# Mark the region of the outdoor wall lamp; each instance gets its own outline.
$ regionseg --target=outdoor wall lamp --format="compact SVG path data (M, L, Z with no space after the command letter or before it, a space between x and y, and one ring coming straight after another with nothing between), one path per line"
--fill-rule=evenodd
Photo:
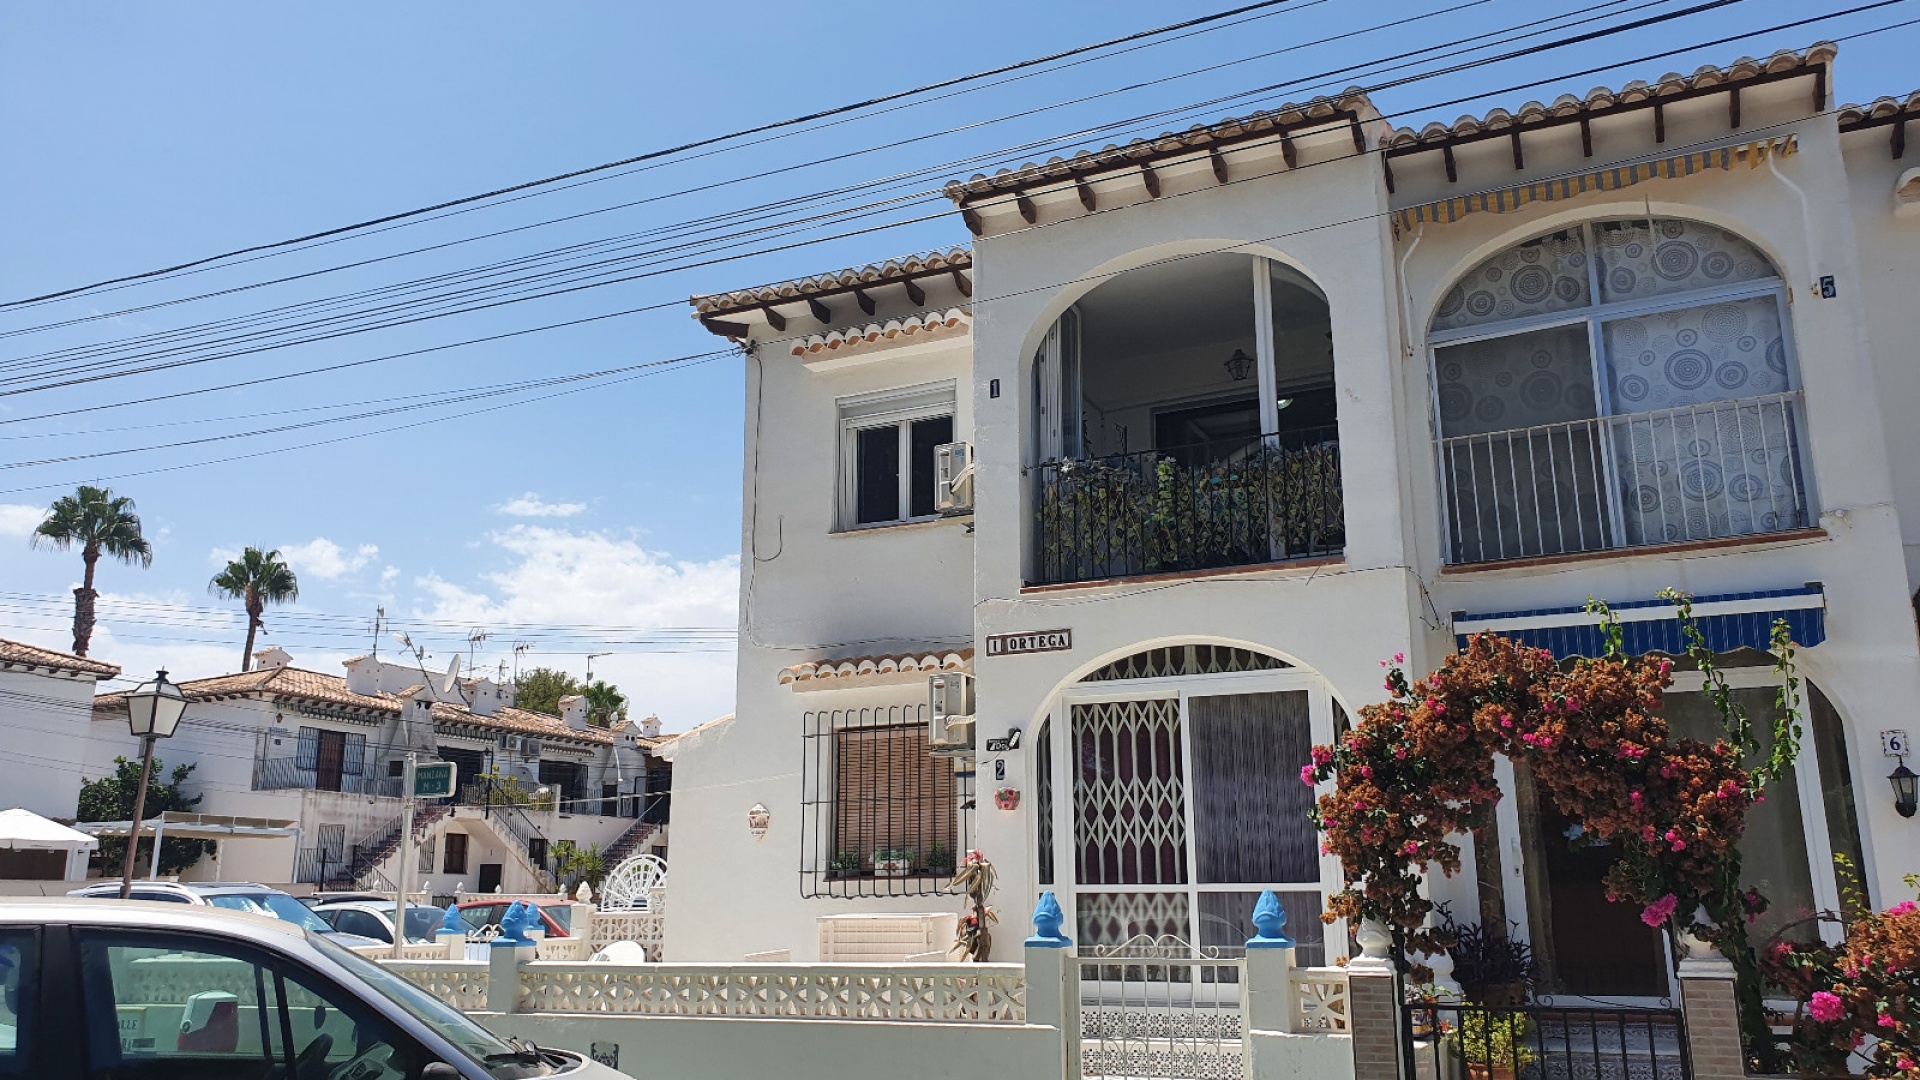
M1898 759L1899 763L1888 779L1894 789L1896 810L1903 817L1910 818L1915 815L1917 805L1920 805L1920 776L1907 767L1903 756Z
M1254 363L1254 359L1245 354L1244 350L1236 348L1233 354L1223 364L1233 381L1245 381L1251 372Z
M167 679L167 672L163 669L158 671L155 679L126 694L130 733L142 742L141 774L132 813L124 858L120 898L129 899L137 845L152 764L154 744L157 739L171 737L175 732L188 703L184 693Z

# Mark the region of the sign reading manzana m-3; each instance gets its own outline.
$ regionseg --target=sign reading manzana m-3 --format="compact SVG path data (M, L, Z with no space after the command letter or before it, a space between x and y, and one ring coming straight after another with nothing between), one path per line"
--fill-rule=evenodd
M1070 628L1043 631L989 635L986 639L986 656L991 657L1058 651L1072 650L1072 636Z

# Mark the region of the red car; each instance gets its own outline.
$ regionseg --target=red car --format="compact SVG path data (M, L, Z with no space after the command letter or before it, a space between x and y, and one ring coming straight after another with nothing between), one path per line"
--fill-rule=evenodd
M462 920L469 927L469 933L489 927L498 928L501 920L514 900L490 899L464 902L456 905ZM561 916L570 922L571 909L564 900L550 902L533 901L540 916L542 928L549 939L569 936L567 925L558 919L550 909L561 909Z

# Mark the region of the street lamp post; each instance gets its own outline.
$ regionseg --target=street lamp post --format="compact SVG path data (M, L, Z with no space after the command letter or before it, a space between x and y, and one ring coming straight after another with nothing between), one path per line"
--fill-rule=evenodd
M120 898L129 899L135 862L135 851L141 826L156 740L173 736L188 703L184 693L167 679L167 672L162 668L152 681L142 684L126 695L131 734L142 741L141 771L124 858Z

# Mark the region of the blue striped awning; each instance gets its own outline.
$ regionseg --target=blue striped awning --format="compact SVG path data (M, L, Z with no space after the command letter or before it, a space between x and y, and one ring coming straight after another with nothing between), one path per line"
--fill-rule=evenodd
M1693 615L1709 646L1719 653L1745 647L1765 652L1770 648L1772 626L1777 619L1787 619L1795 645L1810 648L1825 640L1824 593L1818 583L1799 588L1693 597ZM1487 630L1534 648L1549 649L1557 658L1604 656L1605 642L1598 616L1588 613L1583 606L1474 614L1456 613L1452 620L1458 646L1465 647L1470 634ZM1668 601L1657 599L1610 605L1621 627L1624 650L1631 656L1659 652L1677 656L1687 650L1675 607Z

